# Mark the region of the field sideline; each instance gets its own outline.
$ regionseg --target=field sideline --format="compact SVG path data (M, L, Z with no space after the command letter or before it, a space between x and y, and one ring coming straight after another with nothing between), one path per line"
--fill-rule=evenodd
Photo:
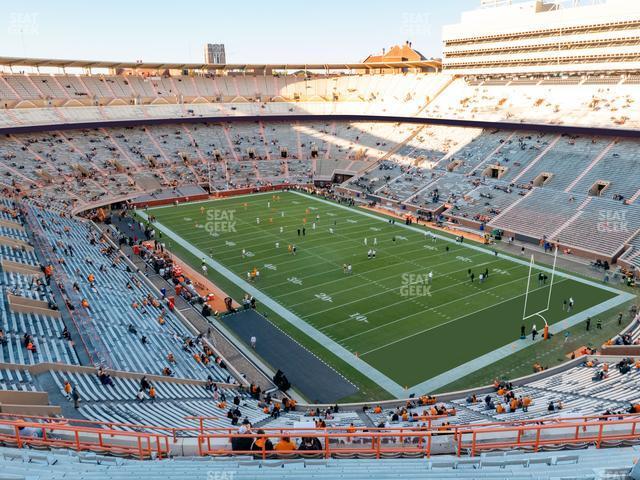
M360 210L327 203L310 196L282 192L275 194L264 194L150 209L160 224L243 279L256 267L261 273L253 286L321 333L400 385L412 386L509 344L519 337L529 267L501 255L495 257L491 251L432 237L364 214ZM547 320L552 325L616 297L617 293L566 275L556 277ZM538 284L537 270L533 271L528 313L541 310L546 304L550 286ZM573 312L563 310L562 301L571 297L576 301ZM541 331L544 321L538 318L526 321L527 333L535 322ZM482 285L477 278L487 269L490 276ZM352 264L352 274L344 273L343 264ZM288 244L297 246L295 256L288 251ZM366 256L371 249L376 249L376 259ZM470 281L469 270L476 276Z

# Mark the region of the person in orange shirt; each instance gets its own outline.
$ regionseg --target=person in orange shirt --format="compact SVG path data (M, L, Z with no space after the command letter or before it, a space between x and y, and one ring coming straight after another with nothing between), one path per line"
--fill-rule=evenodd
M290 451L292 452L296 450L296 445L291 441L289 437L282 437L280 441L278 443L274 448L274 450L279 451Z
M85 298L83 298L81 302L82 307L89 309L90 307L88 300Z
M156 390L154 386L152 385L149 390L149 392L148 394L152 403L156 402L155 401L156 395Z
M64 386L64 390L66 395L70 396L72 391L72 387L69 381L65 381Z
M91 273L90 273L87 278L90 284L94 283L95 279L95 276Z
M523 411L526 412L528 411L528 408L531 403L531 398L527 396L526 395L523 399Z
M378 414L382 413L382 409L381 406L378 405L374 408L373 413Z

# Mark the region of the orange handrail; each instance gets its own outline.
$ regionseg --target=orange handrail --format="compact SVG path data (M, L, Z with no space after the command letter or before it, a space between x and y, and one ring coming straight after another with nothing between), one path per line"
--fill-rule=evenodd
M432 438L436 433L428 431L410 431L400 435L396 432L379 432L331 433L327 431L315 431L311 432L307 429L306 433L301 432L291 437L311 437L324 440L324 446L317 450L266 450L266 442L258 449L234 449L232 443L234 439L246 438L251 440L266 439L273 435L252 433L244 434L216 434L200 435L198 439L199 455L228 455L232 453L238 455L255 455L265 459L270 455L288 454L321 455L325 458L329 458L334 454L371 454L380 459L384 454L418 454L430 457L432 446ZM212 440L227 440L220 445L212 445ZM396 439L400 442L384 442L384 439ZM338 446L332 446L332 439L337 440ZM339 441L343 441L345 446L340 446ZM390 443L389 448L383 445ZM360 440L356 444L355 440ZM290 436L286 434L282 436Z
M265 429L265 433L231 433L231 429L221 428L218 433L198 434L198 446L200 455L252 454L265 458L272 454L295 453L291 451L268 451L264 446L256 450L234 450L233 439L247 438L252 440L279 436L300 437L315 437L325 441L320 450L305 450L305 454L318 454L328 458L336 453L349 454L357 453L370 454L377 458L389 454L417 454L430 456L432 451L432 440L433 436L452 435L459 455L468 450L471 456L488 449L529 447L536 451L547 445L569 445L579 443L592 443L599 448L604 441L635 440L639 439L638 427L640 415L616 415L617 419L586 421L573 421L569 419L554 419L550 422L529 422L519 425L507 425L489 426L485 424L470 426L440 426L437 430L409 428L364 428L342 427L318 429L310 428L279 428ZM73 425L63 419L49 419L45 422L0 419L0 440L22 447L33 445L68 448L79 451L92 451L118 453L148 458L154 453L161 459L169 454L169 436L157 433L148 433ZM23 427L38 430L38 435L30 435L21 431ZM196 427L189 430L201 430Z
M569 445L579 443L594 443L598 449L605 440L637 440L640 436L637 432L637 426L640 421L639 417L628 418L580 422L568 422L560 420L556 423L549 423L531 424L518 426L469 428L460 429L456 432L457 450L458 456L467 449L472 457L479 451L492 449L532 447L537 452L541 446L550 445Z
M165 431L175 438L178 433L183 433L210 431L218 433L226 432L230 434L237 432L237 427L232 426L224 427L204 427L204 420L220 420L224 417L208 416L186 416L182 419L198 422L199 427L170 427L166 426L92 420L84 419L76 419L7 413L0 412L0 421L4 418L13 418L46 422L87 425L99 425L111 429L118 427ZM586 422L596 420L607 420L640 418L640 414L635 413L631 414L623 414L556 417L498 422L487 422L475 424L471 427L475 429L493 428L494 427L503 429L509 427L543 424L547 425L562 422ZM376 431L393 431L399 432L415 431L423 428L432 429L440 426L433 426L433 421L453 417L442 415L443 416L422 417L421 423L425 423L425 428L420 425L408 426L372 427L359 426L353 427L357 430ZM296 431L295 427L261 427L266 432L270 431L279 432L283 430L290 431ZM445 425L448 430L456 431L469 429L470 425L462 424ZM327 429L338 432L353 428L346 426L331 426ZM310 431L310 428L302 428L302 430ZM310 420L316 417L309 417Z
M41 423L37 422L0 420L0 440L7 443L14 444L19 448L32 445L39 446L67 448L78 451L91 451L117 453L135 456L141 459L150 458L154 452L159 459L168 456L169 450L168 437L164 435L140 432L111 430L100 428L74 426L62 423ZM35 429L39 433L35 435L29 435L23 432L23 428Z
M199 454L204 455L251 454L261 456L294 453L290 451L268 451L263 447L252 450L234 450L233 439L248 438L254 440L262 438L272 438L276 436L299 437L313 437L324 440L323 450L303 451L308 454L321 454L326 457L336 453L349 454L353 453L372 454L379 458L381 454L412 453L422 453L429 457L431 453L431 441L433 436L452 435L457 445L457 453L460 457L464 450L475 456L479 451L492 449L533 447L536 452L545 445L569 445L579 443L593 443L599 449L605 440L638 440L640 434L636 433L640 417L628 418L577 422L563 419L548 423L529 423L522 425L489 427L485 425L473 426L448 426L442 430L388 429L375 429L345 432L329 431L334 429L281 428L271 432L264 428L262 433L224 433L203 435L199 436ZM344 446L332 446L331 439L352 441L358 438L364 446L347 445L343 442ZM384 439L394 440L391 447L383 447ZM417 440L416 445L406 444L405 439ZM218 441L225 439L228 443Z

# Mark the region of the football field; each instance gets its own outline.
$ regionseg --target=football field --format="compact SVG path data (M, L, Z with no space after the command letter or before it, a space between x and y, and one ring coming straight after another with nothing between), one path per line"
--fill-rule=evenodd
M289 192L278 192L149 209L147 213L156 217L158 227L170 249L177 238L193 247L193 255L185 259L200 269L201 254L214 260L311 327L324 347L333 342L350 352L351 357L342 360L360 359L401 386L410 387L518 340L525 310L525 291L530 283L526 316L550 307L543 315L529 318L524 323L528 335L534 323L541 332L545 321L552 325L616 297L616 291L559 272L555 275L551 292L551 271L545 269L546 281L539 279L540 269L534 268L529 279L529 258L515 259L494 253L489 247L456 242L442 235L433 236L420 226L407 227L402 223L391 224L387 218L356 207L347 207L311 196ZM575 305L572 311L563 308L563 301L573 297ZM310 340L302 333L298 339L303 345ZM250 275L254 268L260 272L256 279ZM488 277L481 282L480 276L488 272Z

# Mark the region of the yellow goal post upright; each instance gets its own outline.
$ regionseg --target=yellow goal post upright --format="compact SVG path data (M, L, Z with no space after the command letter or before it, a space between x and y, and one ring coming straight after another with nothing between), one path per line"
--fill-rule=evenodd
M549 288L546 305L544 308L530 314L527 314L527 310L529 301L529 294L531 290L531 279L535 263L534 254L531 254L529 265L529 272L527 280L527 285L526 287L522 321L523 323L528 320L534 317L539 317L544 321L545 331L548 329L548 324L547 320L543 314L549 311L550 307L553 288L558 254L558 247L556 247L554 253L553 268L552 266Z

